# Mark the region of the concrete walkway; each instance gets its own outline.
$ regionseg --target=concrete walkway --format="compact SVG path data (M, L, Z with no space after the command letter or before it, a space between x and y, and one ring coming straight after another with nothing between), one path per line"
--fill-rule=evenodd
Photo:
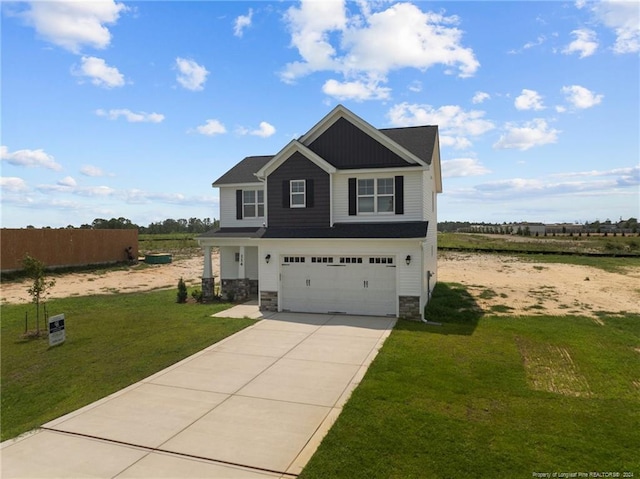
M270 317L144 380L92 404L46 424L41 429L1 444L1 478L63 478L86 477L123 478L201 477L214 478L291 478L299 474L335 420L395 324L395 319L333 315L275 313ZM220 316L259 314L255 306L240 305Z

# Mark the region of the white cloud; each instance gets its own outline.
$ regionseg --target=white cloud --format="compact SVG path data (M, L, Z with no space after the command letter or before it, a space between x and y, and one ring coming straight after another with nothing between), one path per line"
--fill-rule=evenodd
M1 160L17 166L36 167L41 167L53 170L61 170L62 166L56 162L54 156L47 154L43 149L32 150L26 149L9 152L8 148L4 145L0 147L0 153Z
M177 76L177 81L186 89L193 91L198 91L203 90L206 79L209 73L204 66L197 64L194 60L177 57L175 68L177 68L179 72Z
M134 112L128 109L113 109L106 111L102 109L96 110L96 115L108 118L108 119L113 120L123 117L129 122L137 123L141 122L160 123L165 119L164 115L156 113Z
M0 177L0 188L6 191L11 192L19 192L28 190L26 183L22 178L16 177Z
M590 177L619 176L623 178L635 178L636 182L640 184L640 166L633 166L635 167L616 168L608 170L595 170L576 172L568 172L552 174L551 177L570 178Z
M588 3L593 13L598 20L607 27L613 29L616 35L616 40L612 50L617 54L635 53L640 51L640 10L637 1L619 0L606 0L601 2Z
M128 9L124 4L109 0L91 1L58 1L30 1L30 9L21 14L29 24L33 26L39 35L48 41L64 48L74 53L79 53L83 46L101 49L107 48L111 41L111 33L105 25L115 24L121 13Z
M483 165L476 159L472 158L456 158L458 159L444 160L442 162L442 176L445 178L479 176L491 173L491 171Z
M541 110L545 108L542 102L542 98L539 93L533 90L523 89L521 93L515 100L514 104L517 110Z
M535 41L531 42L527 42L523 47L523 49L529 49L542 44L545 42L546 38L544 35L540 35Z
M415 68L423 71L435 65L442 65L447 68L447 73L457 70L460 77L472 76L479 66L472 50L461 45L462 31L455 27L459 22L458 17L422 11L415 5L408 3L397 3L383 10L371 11L383 3L356 2L348 7L360 10L355 13L348 11L344 1L325 1L303 0L299 6L290 7L285 14L285 21L291 33L291 45L298 50L302 60L287 64L281 74L282 81L292 82L303 76L319 71L330 71L344 75L343 81L332 80L324 85L324 92L334 92L344 98L377 99L386 98L388 94L379 85L387 82L387 75L390 71L406 68Z
M276 128L272 125L267 122L263 121L259 123L259 128L250 132L251 135L258 136L264 138L269 137L276 133Z
M565 54L579 53L579 58L584 58L592 55L596 50L598 46L598 42L596 40L596 34L594 31L587 29L580 29L570 32L577 38L561 51Z
M411 82L411 83L408 87L409 90L413 92L421 92L423 87L422 84L422 82L418 80L415 80Z
M387 114L392 124L400 127L422 125L438 125L441 133L440 139L442 146L452 146L459 149L471 147L471 141L467 138L479 136L495 128L493 121L484 119L485 112L477 110L465 111L460 106L452 105L446 105L436 109L429 105L411 104L405 102L393 106Z
M515 178L500 180L479 184L470 189L458 192L460 196L471 198L475 200L491 200L502 201L510 199L520 199L528 197L544 197L548 199L553 196L560 197L572 196L577 197L593 196L601 198L605 195L621 193L628 188L637 188L640 184L640 167L632 167L592 172L575 172L555 174L537 178Z
M248 15L241 15L236 18L234 25L234 35L238 37L242 37L245 29L251 26L253 13L253 9L249 9Z
M526 121L521 127L514 123L506 123L506 131L493 146L495 149L517 149L524 151L533 147L557 142L559 130L549 128L545 120L541 119L535 119L527 123Z
M596 94L584 87L577 85L573 85L569 86L564 86L561 91L565 94L568 102L572 104L575 108L584 109L589 108L601 103L603 96L602 94Z
M66 177L58 181L57 184L63 186L72 188L78 185L76 181L73 177L69 176Z
M474 95L472 99L472 103L477 104L483 103L484 101L489 99L491 98L489 94L485 92L479 91L474 94Z
M330 79L323 85L322 90L325 94L341 100L354 100L359 101L375 99L389 99L390 88L380 86L378 82L374 81L350 81L340 82L334 79Z
M227 131L223 124L219 121L215 119L208 119L205 124L200 126L196 127L196 131L201 134L208 136L213 136L217 134L223 134L227 132Z
M101 168L91 165L85 165L80 169L80 173L86 176L93 177L113 176L113 175L105 173Z
M124 76L120 73L116 67L112 67L107 65L104 59L93 57L82 56L80 68L73 68L72 73L77 76L90 78L92 84L102 87L107 88L122 87L125 83Z

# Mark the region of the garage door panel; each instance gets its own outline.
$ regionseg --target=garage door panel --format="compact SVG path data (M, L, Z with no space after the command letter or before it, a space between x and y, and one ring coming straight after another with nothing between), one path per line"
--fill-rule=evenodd
M287 310L325 313L334 311L349 314L382 315L395 315L397 302L396 287L396 265L376 263L365 258L360 258L332 256L332 262L311 261L312 257L306 257L304 263L299 257L295 263L293 257L284 257L288 262L282 264L281 287L281 308Z

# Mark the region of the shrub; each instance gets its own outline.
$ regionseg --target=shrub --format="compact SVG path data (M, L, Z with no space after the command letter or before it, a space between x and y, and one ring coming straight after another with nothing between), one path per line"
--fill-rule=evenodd
M185 303L187 299L188 294L187 289L187 287L182 277L181 277L178 283L177 302L180 303Z
M191 296L199 303L201 303L203 298L203 295L201 290L200 289L196 289L192 291Z

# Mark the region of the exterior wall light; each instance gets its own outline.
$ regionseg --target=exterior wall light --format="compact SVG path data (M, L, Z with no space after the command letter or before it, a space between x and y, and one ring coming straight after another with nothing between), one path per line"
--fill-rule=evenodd
M405 259L407 265L410 265L411 261L411 256L409 255L407 255Z
M272 255L268 254L265 256L265 260L267 264L270 262L271 256Z

